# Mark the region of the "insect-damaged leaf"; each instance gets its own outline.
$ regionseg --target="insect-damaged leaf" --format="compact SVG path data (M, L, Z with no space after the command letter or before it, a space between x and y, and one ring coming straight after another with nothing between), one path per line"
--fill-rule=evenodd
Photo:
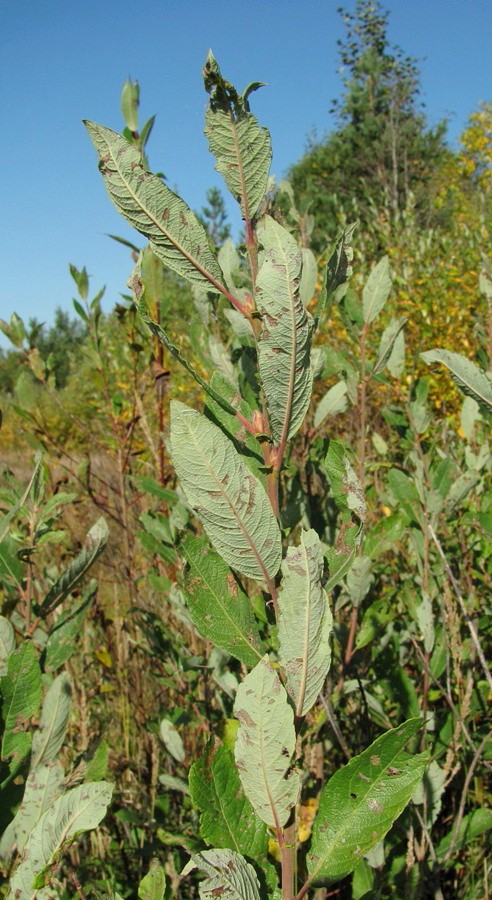
M271 586L271 579L277 574L281 560L281 538L280 531L265 490L249 470L231 442L220 429L196 411L177 401L171 401L171 450L176 472L189 502L200 519L211 542L226 562L236 570L247 577L265 581Z
M353 258L352 240L357 221L347 226L337 240L327 265L325 281L320 297L314 322L316 329L325 312L329 312L333 302L337 297L337 289L346 284L352 273L351 263Z
M189 535L182 541L179 549L189 565L185 578L184 591L188 608L193 622L202 636L249 667L254 666L261 657L261 641L249 598L240 587L229 568L217 553L211 550L207 540Z
M190 770L189 783L193 803L201 812L200 835L208 844L220 848L229 848L256 860L260 855L266 855L268 839L266 825L256 814L250 802L243 792L232 752L217 741L212 739Z
M266 655L248 675L238 689L233 712L240 723L236 739L235 757L240 777L245 793L259 817L272 827L285 825L291 809L297 801L300 784L298 772L288 772L295 747L295 735L293 711L288 702L286 692Z
M282 565L282 582L278 597L279 614L278 633L280 645L279 658L286 675L287 689L295 704L297 717L305 715L315 702L321 690L331 663L330 637L333 621L326 592L322 588L321 579L323 572L323 553L318 535L312 530L302 532L300 546L289 547Z
M56 800L44 813L29 836L20 864L15 871L10 883L10 896L21 898L34 898L38 889L43 887L49 874L49 868L53 861L59 857L64 848L68 845L81 833L96 828L104 816L112 795L113 785L104 782L85 784L68 791Z
M413 755L405 750L405 746L424 724L421 718L413 718L378 738L368 749L337 771L322 790L318 812L314 824L311 850L307 858L310 881L313 885L325 884L340 880L353 871L362 857L382 839L410 800L416 787L422 778L428 758L428 753Z
M64 771L60 762L56 760L46 764L41 764L32 769L27 778L21 804L18 809L15 816L3 833L0 842L0 857L5 860L9 859L15 847L18 853L22 853L27 840L30 834L43 813L63 791Z
M264 260L258 273L256 300L258 310L262 317L262 329L258 343L258 365L268 408L270 424L275 441L281 442L294 436L302 423L311 399L313 377L310 356L313 325L311 316L304 307L299 292L302 258L301 251L292 236L269 216L265 216L258 229L259 238L264 248Z
M272 155L270 136L267 129L260 126L256 118L249 110L248 101L243 96L239 96L231 84L223 79L217 62L210 51L204 69L204 79L206 90L212 95L206 115L205 135L209 142L209 147L217 161L216 170L222 174L228 188L240 204L243 218L248 221L255 215L266 192Z
M464 356L447 350L436 349L421 353L422 359L427 363L437 362L447 366L453 380L464 394L476 400L483 410L492 413L492 372L485 373Z
M5 761L12 759L11 770L17 769L29 752L31 744L31 737L27 730L29 719L38 712L41 699L41 675L36 652L32 643L26 640L9 656L7 673L0 682L0 688L2 699L2 715L4 730L1 746L1 759Z
M223 900L260 900L260 886L254 868L238 853L228 849L215 849L192 854L192 860L184 869L183 874L186 874L195 867L206 873L207 877L200 885L199 890L200 898L215 898L219 897Z
M44 616L53 611L71 592L94 563L103 551L108 541L109 533L105 520L101 517L88 532L85 545L82 550L48 592L40 607L40 613Z
M210 290L214 288L221 293L221 271L210 245L206 232L186 203L174 193L156 176L145 170L142 164L140 151L119 134L107 128L91 122L85 122L92 141L100 157L99 167L104 179L110 198L117 209L127 221L150 241L152 251L168 267L190 282Z

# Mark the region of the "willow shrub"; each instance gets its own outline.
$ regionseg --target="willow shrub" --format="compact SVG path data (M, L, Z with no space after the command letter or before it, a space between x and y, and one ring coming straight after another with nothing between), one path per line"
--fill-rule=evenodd
M149 240L151 253L191 286L205 325L214 316L216 370L207 382L153 316L145 299L150 289L140 257L129 283L137 310L152 332L195 378L207 396L203 413L175 400L171 402L170 449L180 488L203 530L187 527L178 546L185 565L184 592L190 617L202 637L239 662L242 678L233 703L238 732L223 742L215 735L190 770L189 789L200 818L200 835L207 848L191 850L187 870L201 870L200 896L301 898L344 878L381 842L422 781L429 753L416 751L425 722L417 715L380 735L373 744L336 771L321 789L308 852L300 846L296 818L302 787L310 773L307 758L322 708L324 686L330 670L333 621L329 593L351 574L351 592L361 593L365 574L362 546L365 523L364 489L347 451L339 441L325 441L318 476L329 487L331 499L324 512L294 501L293 483L304 473L292 471L292 450L297 435L306 436L305 421L312 399L314 374L322 367L322 351L313 344L329 305L337 303L353 329L364 337L387 301L391 284L387 258L375 265L357 309L349 290L352 226L341 235L328 262L323 290L314 314L308 312L317 283L314 257L272 213L269 174L272 153L269 133L250 112L250 96L261 84L252 82L241 95L223 76L211 53L204 68L204 85L210 97L204 130L218 170L240 207L245 229L244 245L237 250L230 240L216 253L202 224L184 201L148 170L142 148L110 129L86 121L110 198L123 217ZM395 319L384 333L375 361L364 369L364 383L390 366L398 369L403 322ZM329 415L344 409L354 385L349 373L317 407L315 429ZM280 872L268 854L272 834L279 846ZM164 874L155 870L163 897Z

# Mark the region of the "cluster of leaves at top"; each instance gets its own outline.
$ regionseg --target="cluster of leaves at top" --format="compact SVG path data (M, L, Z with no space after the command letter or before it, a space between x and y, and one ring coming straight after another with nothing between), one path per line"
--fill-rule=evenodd
M207 538L187 534L180 547L188 566L185 593L193 621L203 636L240 661L248 671L237 692L234 710L239 724L233 752L216 739L192 769L190 783L193 800L202 813L201 836L211 849L195 850L189 865L206 873L200 887L201 896L302 898L315 886L333 883L353 871L363 856L379 843L410 799L423 776L428 754L415 752L415 737L424 723L415 717L379 737L373 745L338 771L323 788L308 857L297 864L295 814L301 791L303 735L329 670L332 617L327 590L336 587L358 556L366 512L362 488L343 445L329 442L324 464L339 511L339 535L330 549L310 526L290 529L285 521L282 471L292 442L310 406L317 355L311 344L327 306L345 295L350 270L352 226L342 234L328 263L325 286L314 317L306 310L314 292L310 251L300 249L291 233L268 212L270 136L249 110L249 95L261 85L253 82L241 95L223 77L211 53L204 68L205 87L210 95L205 132L225 183L240 205L245 227L246 260L241 259L229 242L216 257L204 229L188 206L146 167L139 149L112 130L89 122L85 123L99 156L99 166L112 201L125 218L149 240L152 253L206 297L221 295L232 307L227 316L243 350L243 367L236 381L216 372L208 384L181 354L147 308L141 259L129 283L139 313L162 342L195 376L207 395L205 414L172 401L170 446L173 462L184 496L204 528ZM378 315L390 291L386 260L381 261L366 286L363 315L368 324ZM269 829L273 829L280 849L281 881L278 887L276 870L266 859ZM387 335L381 367L389 360L402 327L400 323ZM259 615L254 615L251 597L260 596Z

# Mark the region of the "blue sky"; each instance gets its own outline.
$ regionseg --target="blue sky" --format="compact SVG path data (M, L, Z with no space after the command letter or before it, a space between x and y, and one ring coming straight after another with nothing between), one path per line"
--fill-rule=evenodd
M0 150L2 182L0 318L8 319L14 310L27 320L31 316L50 323L56 305L70 310L75 288L68 272L69 262L89 270L93 292L106 283L106 310L117 301L132 267L126 249L104 236L111 232L141 242L112 208L96 166L96 157L80 120L87 118L121 131L120 91L128 75L141 84L141 121L155 112L158 116L149 146L151 167L162 172L194 210L202 207L208 187L221 184L203 136L203 115L207 99L202 87L201 70L208 48L212 48L225 76L242 89L252 79L269 83L251 98L253 111L272 133L274 151L273 172L279 177L299 158L313 129L321 136L333 126L328 110L341 91L336 41L345 34L337 9L342 0L216 0L212 4L193 0L148 0L141 4L127 0L0 0L2 26L0 40L2 139ZM491 100L490 51L492 44L492 3L488 0L388 0L385 5L390 13L390 40L418 59L422 76L422 96L430 123L448 117L450 140L455 142L468 117L481 101ZM353 10L356 0L346 0L345 7Z

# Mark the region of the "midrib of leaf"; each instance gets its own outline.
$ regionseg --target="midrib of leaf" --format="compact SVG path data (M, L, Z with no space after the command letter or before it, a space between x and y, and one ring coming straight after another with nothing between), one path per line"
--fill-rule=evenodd
M289 269L288 261L276 232L276 238L280 253L284 261L286 281L288 288L288 293L290 301L290 312L292 327L293 341L292 354L290 364L287 403L286 402L285 416L279 445L280 449L280 455L282 455L287 439L289 428L293 399L295 380L295 373L297 354L297 332L295 314L295 295L292 290L292 286L290 278L288 277Z
M260 761L263 780L275 823L277 834L279 833L281 828L277 813L275 802L270 789L268 780L266 767L264 762L265 756L265 748L263 718L263 707L261 701L259 705L260 719L259 737L260 747ZM263 693L264 687L262 682L262 695Z
M244 173L244 168L240 148L238 132L236 120L234 118L232 110L230 110L229 114L231 122L234 146L235 148L241 187L241 192L242 200L241 205L244 219L247 223L251 219L249 211L249 206L247 196L246 181Z
M296 715L300 718L304 702L307 680L309 648L309 627L311 608L311 596L312 598L311 581L309 567L309 561L305 544L302 541L302 551L304 555L307 578L307 587L305 609L304 647L302 669L302 673L300 686L299 697L296 710Z
M216 592L205 576L194 561L193 564L200 573L200 576L215 598L223 613L233 627L233 628L243 641L248 644L249 648L255 653L259 661L262 657L262 656L241 630L234 619L230 615L226 608L223 604L220 597Z
M197 450L216 485L228 504L236 521L247 541L255 557L262 572L271 595L275 597L275 590L273 582L268 573L260 555L251 536L237 512L234 504L230 498L222 483L217 477L214 471L209 464L208 458L203 453L200 445L197 441L194 432L191 432Z
M36 767L40 762L42 760L50 739L53 733L55 725L57 722L57 715L60 707L62 696L62 690L60 690L58 694L58 698L55 712L52 717L50 725L47 730L47 734L44 743L41 747L36 760L32 764L32 768Z
M352 813L345 818L344 823L341 828L337 829L326 851L322 857L320 856L322 860L318 866L309 876L308 883L312 883L318 873L327 859L331 854L334 844L339 842L341 838L348 830L351 825L352 820L357 816L359 810L369 793L374 790L377 785L387 777L386 773L393 760L397 758L404 748L401 745L394 753L393 757L387 762L382 770L375 780L371 782L366 791L360 799L358 803L354 805Z
M121 179L130 196L140 208L154 224L157 228L170 242L191 264L205 278L222 294L231 300L231 296L227 289L206 269L193 257L189 254L164 226L152 214L144 205L125 177L118 164L118 159L112 152L111 146L106 142L110 156L113 161Z

